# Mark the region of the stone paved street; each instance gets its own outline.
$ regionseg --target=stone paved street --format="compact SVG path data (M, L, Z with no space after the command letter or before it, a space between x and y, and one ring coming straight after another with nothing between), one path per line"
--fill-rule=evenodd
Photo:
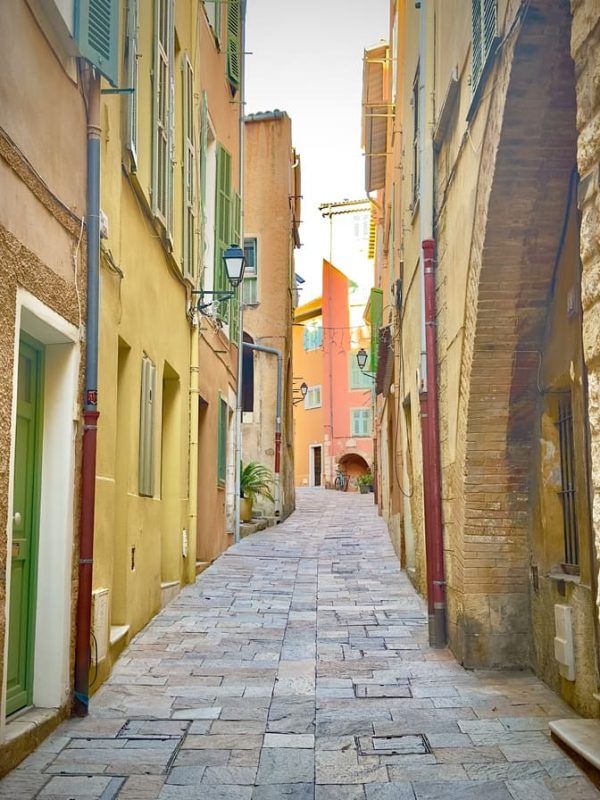
M448 652L429 649L424 606L399 568L382 521L377 517L371 496L304 490L298 492L298 511L282 525L248 538L228 551L133 640L107 682L93 698L89 719L68 721L0 785L0 798L163 800L434 800L462 798L493 800L599 799L600 793L549 738L547 721L572 714L546 686L528 673L465 672Z

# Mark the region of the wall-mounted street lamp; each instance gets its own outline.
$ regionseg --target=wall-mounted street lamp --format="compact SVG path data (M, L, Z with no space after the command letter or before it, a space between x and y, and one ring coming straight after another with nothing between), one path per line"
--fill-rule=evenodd
M293 405L296 405L303 401L306 397L308 392L308 385L303 381L299 388L300 393L300 397L296 398L292 400Z
M228 281L233 290L237 288L243 280L246 260L243 249L236 245L231 245L223 252L223 260ZM214 301L208 302L204 302L204 297L208 295L220 301L226 301L230 299L234 296L234 291L227 290L220 290L212 291L201 289L197 290L192 290L192 295L198 295L198 300L195 309L204 314L206 309L210 308Z
M363 374L370 377L375 381L375 374L370 372L365 371L365 367L368 359L368 355L367 351L363 348L361 348L356 355L357 362L360 370Z

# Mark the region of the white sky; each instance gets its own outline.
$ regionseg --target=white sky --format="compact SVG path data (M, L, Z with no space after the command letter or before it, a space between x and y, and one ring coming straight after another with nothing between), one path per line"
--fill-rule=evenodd
M247 0L246 50L253 54L246 57L246 113L278 109L286 111L292 120L293 143L301 156L302 176L302 224L300 228L302 247L296 251L296 271L308 281L301 296L301 303L320 295L321 259L326 256L327 224L318 211L320 202L365 198L364 177L364 158L361 153L361 129L362 61L364 49L387 38L389 0Z

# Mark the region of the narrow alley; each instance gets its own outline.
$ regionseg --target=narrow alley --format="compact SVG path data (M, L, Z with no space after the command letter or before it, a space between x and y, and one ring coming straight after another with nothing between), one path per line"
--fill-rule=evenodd
M538 800L600 797L596 789L549 738L548 721L574 715L551 690L528 672L465 672L448 652L429 649L424 605L399 567L383 522L378 518L371 496L305 489L298 491L298 510L284 524L248 538L226 552L133 640L107 681L93 698L88 719L67 721L0 784L0 798L163 800L283 800L441 800L445 798L485 798L489 800Z

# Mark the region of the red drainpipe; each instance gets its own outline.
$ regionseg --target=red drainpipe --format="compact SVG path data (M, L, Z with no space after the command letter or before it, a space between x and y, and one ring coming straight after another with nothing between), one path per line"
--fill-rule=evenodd
M420 393L420 403L422 427L423 475L428 612L429 620L429 643L435 647L444 647L447 642L446 613L446 585L445 581L441 497L441 477L437 383L437 336L436 317L435 240L428 239L422 242L423 257L425 305L427 384Z

